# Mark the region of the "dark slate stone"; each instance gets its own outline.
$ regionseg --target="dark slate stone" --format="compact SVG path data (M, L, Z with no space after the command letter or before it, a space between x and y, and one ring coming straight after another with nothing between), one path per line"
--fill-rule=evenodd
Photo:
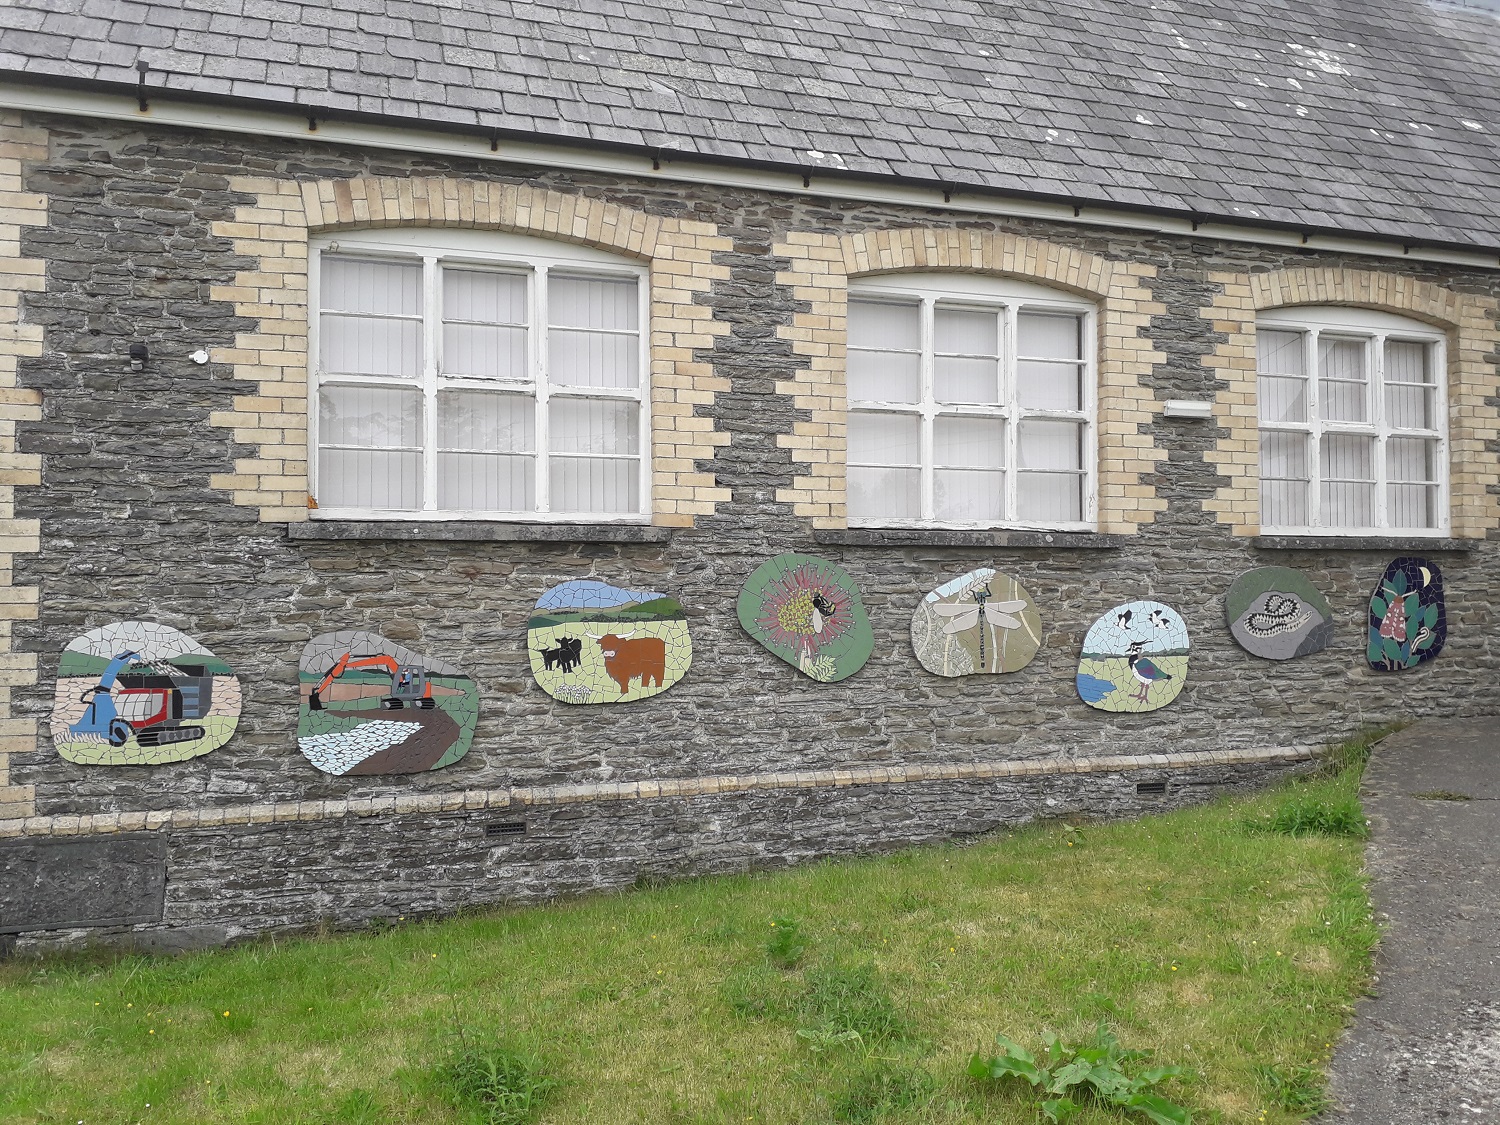
M163 836L156 834L107 837L0 841L0 934L85 926L94 927L158 922L162 919L165 889L167 843Z

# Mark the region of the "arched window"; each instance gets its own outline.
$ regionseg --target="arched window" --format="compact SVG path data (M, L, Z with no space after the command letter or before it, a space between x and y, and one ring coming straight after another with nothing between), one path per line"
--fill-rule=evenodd
M1264 312L1257 319L1257 358L1262 530L1270 532L1375 533L1390 531L1441 534L1448 529L1447 417L1445 334L1418 321L1379 312L1339 307L1296 307Z
M1093 306L1086 301L1024 282L966 274L906 274L852 281L850 286L846 383L848 400L847 500L850 525L888 526L1091 528L1095 519L1095 335Z
M627 259L547 239L474 231L391 229L328 235L311 242L313 493L322 515L396 518L642 519L650 511L646 268Z

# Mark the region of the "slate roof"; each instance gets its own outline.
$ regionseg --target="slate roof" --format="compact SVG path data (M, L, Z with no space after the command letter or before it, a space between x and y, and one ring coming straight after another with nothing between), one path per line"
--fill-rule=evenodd
M169 89L531 133L544 138L650 146L712 157L940 182L1433 242L1500 247L1500 20L1485 10L1411 0L930 0L923 4L860 0L0 0L0 70L88 82L135 83L137 60L150 62L152 83Z

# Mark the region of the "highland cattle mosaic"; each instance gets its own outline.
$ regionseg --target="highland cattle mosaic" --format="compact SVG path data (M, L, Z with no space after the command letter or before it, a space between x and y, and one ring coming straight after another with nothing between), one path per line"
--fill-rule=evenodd
M741 625L758 643L806 675L821 682L835 682L856 673L870 657L874 644L874 635L855 583L838 565L814 556L790 553L774 557L757 568L745 582L736 605Z
M1186 624L1176 611L1159 602L1144 600L1119 605L1095 621L1086 634L1075 681L1081 700L1096 709L1113 712L1147 712L1162 708L1177 698L1187 680L1190 642Z
M1370 599L1366 660L1372 668L1382 671L1403 671L1436 658L1445 644L1447 631L1446 613L1441 572L1437 566L1423 558L1401 557L1391 561Z
M153 622L123 621L96 628L71 641L62 653L50 724L54 746L62 758L83 765L157 765L183 761L209 752L227 743L237 726L241 707L241 687L231 668L206 648L175 628Z
M677 598L657 591L621 587L597 580L570 580L552 588L539 597L528 624L527 643L534 677L543 690L563 703L584 704L628 702L660 694L682 679L691 664L692 646L684 610Z
M991 568L980 568L948 581L927 594L918 605L911 620L912 645L919 662L930 672L946 677L1013 672L1025 667L1035 656L1041 644L1041 618L1032 597L1018 581Z
M1261 567L1242 574L1231 584L1225 598L1225 614L1231 634L1240 646L1254 655L1270 660L1286 660L1324 650L1330 645L1333 635L1332 613L1326 600L1305 576L1293 569L1282 567Z
M418 653L371 631L350 629L318 635L304 647L298 666L301 695L297 733L299 749L310 762L325 773L344 776L418 773L451 765L469 752L477 722L479 702L476 684L453 665Z

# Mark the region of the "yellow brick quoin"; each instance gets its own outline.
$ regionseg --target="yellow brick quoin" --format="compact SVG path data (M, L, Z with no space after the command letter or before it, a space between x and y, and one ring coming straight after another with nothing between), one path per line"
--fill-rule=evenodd
M1157 403L1143 379L1165 358L1141 332L1166 308L1154 300L1142 279L1156 275L1154 266L1120 262L1045 240L987 231L926 228L862 232L849 235L791 232L772 251L793 263L776 278L811 308L778 332L807 363L792 379L777 383L778 392L792 397L796 408L811 412L813 424L799 423L792 434L779 435L778 442L805 471L776 496L817 528L840 529L847 526L846 345L848 285L850 278L901 272L946 270L990 273L1038 282L1093 299L1098 307L1098 527L1103 532L1132 533L1167 507L1147 481L1165 455L1139 427L1151 422Z
M1308 267L1256 273L1218 272L1208 275L1221 291L1199 316L1227 338L1203 362L1224 384L1213 400L1214 419L1225 434L1204 456L1228 482L1203 506L1237 536L1255 536L1260 532L1259 459L1255 323L1259 312L1311 304L1357 307L1412 317L1443 329L1449 337L1448 362L1451 535L1456 538L1482 538L1500 523L1492 490L1500 486L1500 465L1491 449L1500 439L1500 412L1493 404L1500 395L1500 373L1487 357L1500 348L1500 310L1494 298L1460 292L1400 274L1335 267Z
M44 265L40 260L20 257L21 228L47 224L47 197L24 191L23 169L26 162L44 160L48 154L48 135L41 129L24 127L19 114L0 112L0 820L30 817L36 812L34 787L10 784L10 758L36 752L36 721L12 715L12 695L37 683L36 656L14 651L11 622L38 617L39 588L13 585L15 555L40 551L39 521L14 518L14 488L41 483L41 458L36 455L16 452L16 423L41 419L41 393L18 386L18 359L43 354L43 330L23 322L22 309L24 294L44 289Z
M526 186L436 177L377 177L299 182L263 177L239 177L230 186L256 197L255 204L238 208L233 220L214 223L214 234L233 239L236 252L259 259L257 268L237 274L232 285L212 287L211 298L234 303L236 314L259 322L257 330L238 335L234 347L215 350L213 360L235 365L237 377L258 384L257 394L237 397L232 410L213 413L210 424L231 430L238 443L259 448L259 456L237 460L233 473L214 474L210 486L230 492L235 504L257 509L265 522L295 522L307 519L311 494L308 473L308 239L319 232L395 226L465 227L537 235L623 253L646 262L650 269L653 523L687 527L729 499L729 491L696 467L731 440L694 407L710 406L729 384L694 356L730 330L697 298L730 271L712 258L733 245L710 223L653 216L586 197Z

